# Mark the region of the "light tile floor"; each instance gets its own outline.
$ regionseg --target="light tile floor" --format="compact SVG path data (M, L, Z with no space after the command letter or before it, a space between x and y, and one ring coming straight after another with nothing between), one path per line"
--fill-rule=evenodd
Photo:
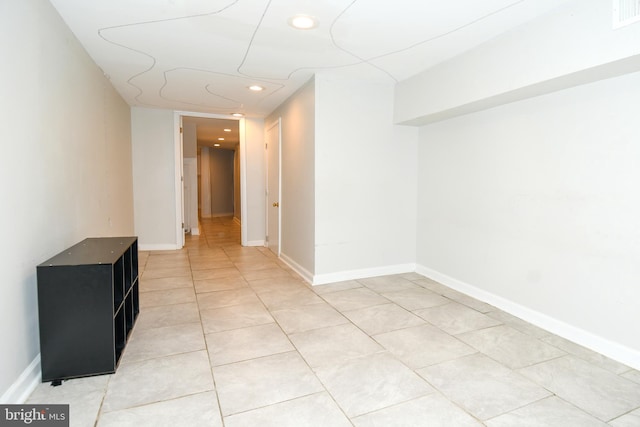
M116 374L65 381L59 388L42 383L29 398L30 403L70 403L72 427L173 426L261 426L358 426L484 426L495 427L542 426L640 426L640 373L415 273L372 278L310 287L266 248L240 247L240 227L230 219L202 220L202 236L188 236L185 249L178 251L140 253L140 314Z

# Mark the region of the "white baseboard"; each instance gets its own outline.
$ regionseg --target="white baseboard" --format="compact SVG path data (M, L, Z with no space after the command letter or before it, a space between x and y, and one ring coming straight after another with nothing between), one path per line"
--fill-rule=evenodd
M174 250L178 250L183 248L179 248L174 244L142 244L138 243L138 249L141 251L157 251Z
M190 231L191 235L200 235L199 228L197 227L192 227Z
M344 271L340 272L316 275L313 276L312 285L319 285L350 280L387 275L406 273L415 271L416 265L412 263L408 264L402 264L354 270Z
M246 246L263 246L265 245L265 241L263 240L257 240L253 241L248 241L246 244Z
M559 336L590 349L640 371L640 351L628 347L612 341L527 307L451 277L430 268L418 265L416 268L416 272L460 292L496 307L508 313Z
M41 374L40 353L36 357L22 373L18 378L0 398L0 404L23 404L41 381Z
M283 253L280 254L280 259L293 270L301 276L304 280L310 284L313 284L313 274L297 263L287 255Z

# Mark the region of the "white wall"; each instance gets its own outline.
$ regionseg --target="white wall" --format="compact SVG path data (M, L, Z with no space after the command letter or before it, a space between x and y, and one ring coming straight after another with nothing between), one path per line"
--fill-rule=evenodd
M419 271L483 298L524 318L640 369L639 301L640 253L640 166L639 122L640 72L578 87L423 127L420 132L418 207L418 257Z
M415 266L415 233L416 227L417 149L418 129L393 125L393 86L346 80L316 75L315 169L315 270L314 283L324 283L361 277L412 271Z
M143 250L166 249L176 249L178 244L176 240L176 212L175 173L176 159L174 133L174 112L170 110L162 110L134 107L131 111L131 116L133 155L133 174L135 231L139 238L139 248Z
M631 72L640 69L640 25L636 24L612 31L611 16L611 1L597 0L574 0L564 4L554 11L529 23L516 28L442 64L436 66L398 84L395 105L395 122L419 125L557 90Z
M212 217L228 216L232 216L234 209L234 152L230 150L213 148L209 150L210 159L211 213Z
M301 274L310 280L315 268L315 235L314 231L315 215L315 190L314 186L315 172L315 156L314 151L315 129L315 86L312 79L289 98L266 118L265 123L270 124L282 116L281 140L282 164L282 190L280 196L280 204L282 225L280 242L281 256Z
M17 403L23 400L40 378L36 277L36 266L60 251L89 236L134 235L129 108L113 89L48 2L31 0L0 2L0 55L4 64L0 67L0 116L3 132L0 142L3 154L0 158L0 193L3 197L0 231L3 241L0 259L0 334L3 344L0 349L0 403Z
M211 218L211 174L210 161L211 159L210 154L211 148L207 147L202 147L200 157L200 202L201 200L200 209L200 214L202 218Z
M247 244L251 246L262 246L266 235L265 228L265 171L264 167L265 163L264 136L264 119L244 118L245 130L245 150L244 163L239 166L244 169L246 180L246 207L244 216L242 218L243 232L245 233Z

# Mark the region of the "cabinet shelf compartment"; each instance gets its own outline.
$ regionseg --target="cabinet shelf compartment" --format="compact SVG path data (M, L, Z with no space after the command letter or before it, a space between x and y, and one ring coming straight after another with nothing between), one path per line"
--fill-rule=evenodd
M124 260L120 257L115 263L113 267L113 294L114 312L118 310L124 299L125 292L124 283Z
M138 276L139 261L138 254L138 248L137 241L138 240L134 241L130 247L131 254L132 280L132 281L136 279Z
M126 335L128 336L131 331L132 330L139 311L138 292L137 282L136 282L127 296L124 304L125 316Z
M127 336L127 332L125 327L126 319L126 315L124 310L120 310L116 315L114 321L115 330L114 328L115 348L115 363L117 364L124 349L126 345Z

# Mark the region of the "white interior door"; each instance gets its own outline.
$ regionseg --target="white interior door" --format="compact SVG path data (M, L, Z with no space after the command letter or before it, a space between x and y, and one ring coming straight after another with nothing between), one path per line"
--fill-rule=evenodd
M184 213L184 227L187 232L191 232L192 235L199 235L197 208L198 210L197 191L197 159L184 157L184 162Z
M280 139L280 124L281 120L280 118L267 129L266 147L267 171L267 186L266 190L267 212L267 246L275 255L280 256L281 201L280 197L281 193L281 177L280 162L281 158Z
M174 117L174 122L177 133L175 150L176 162L176 185L175 189L176 199L176 218L177 222L176 227L176 245L178 249L184 248L184 191L183 187L184 183L183 164L183 122L181 114Z

